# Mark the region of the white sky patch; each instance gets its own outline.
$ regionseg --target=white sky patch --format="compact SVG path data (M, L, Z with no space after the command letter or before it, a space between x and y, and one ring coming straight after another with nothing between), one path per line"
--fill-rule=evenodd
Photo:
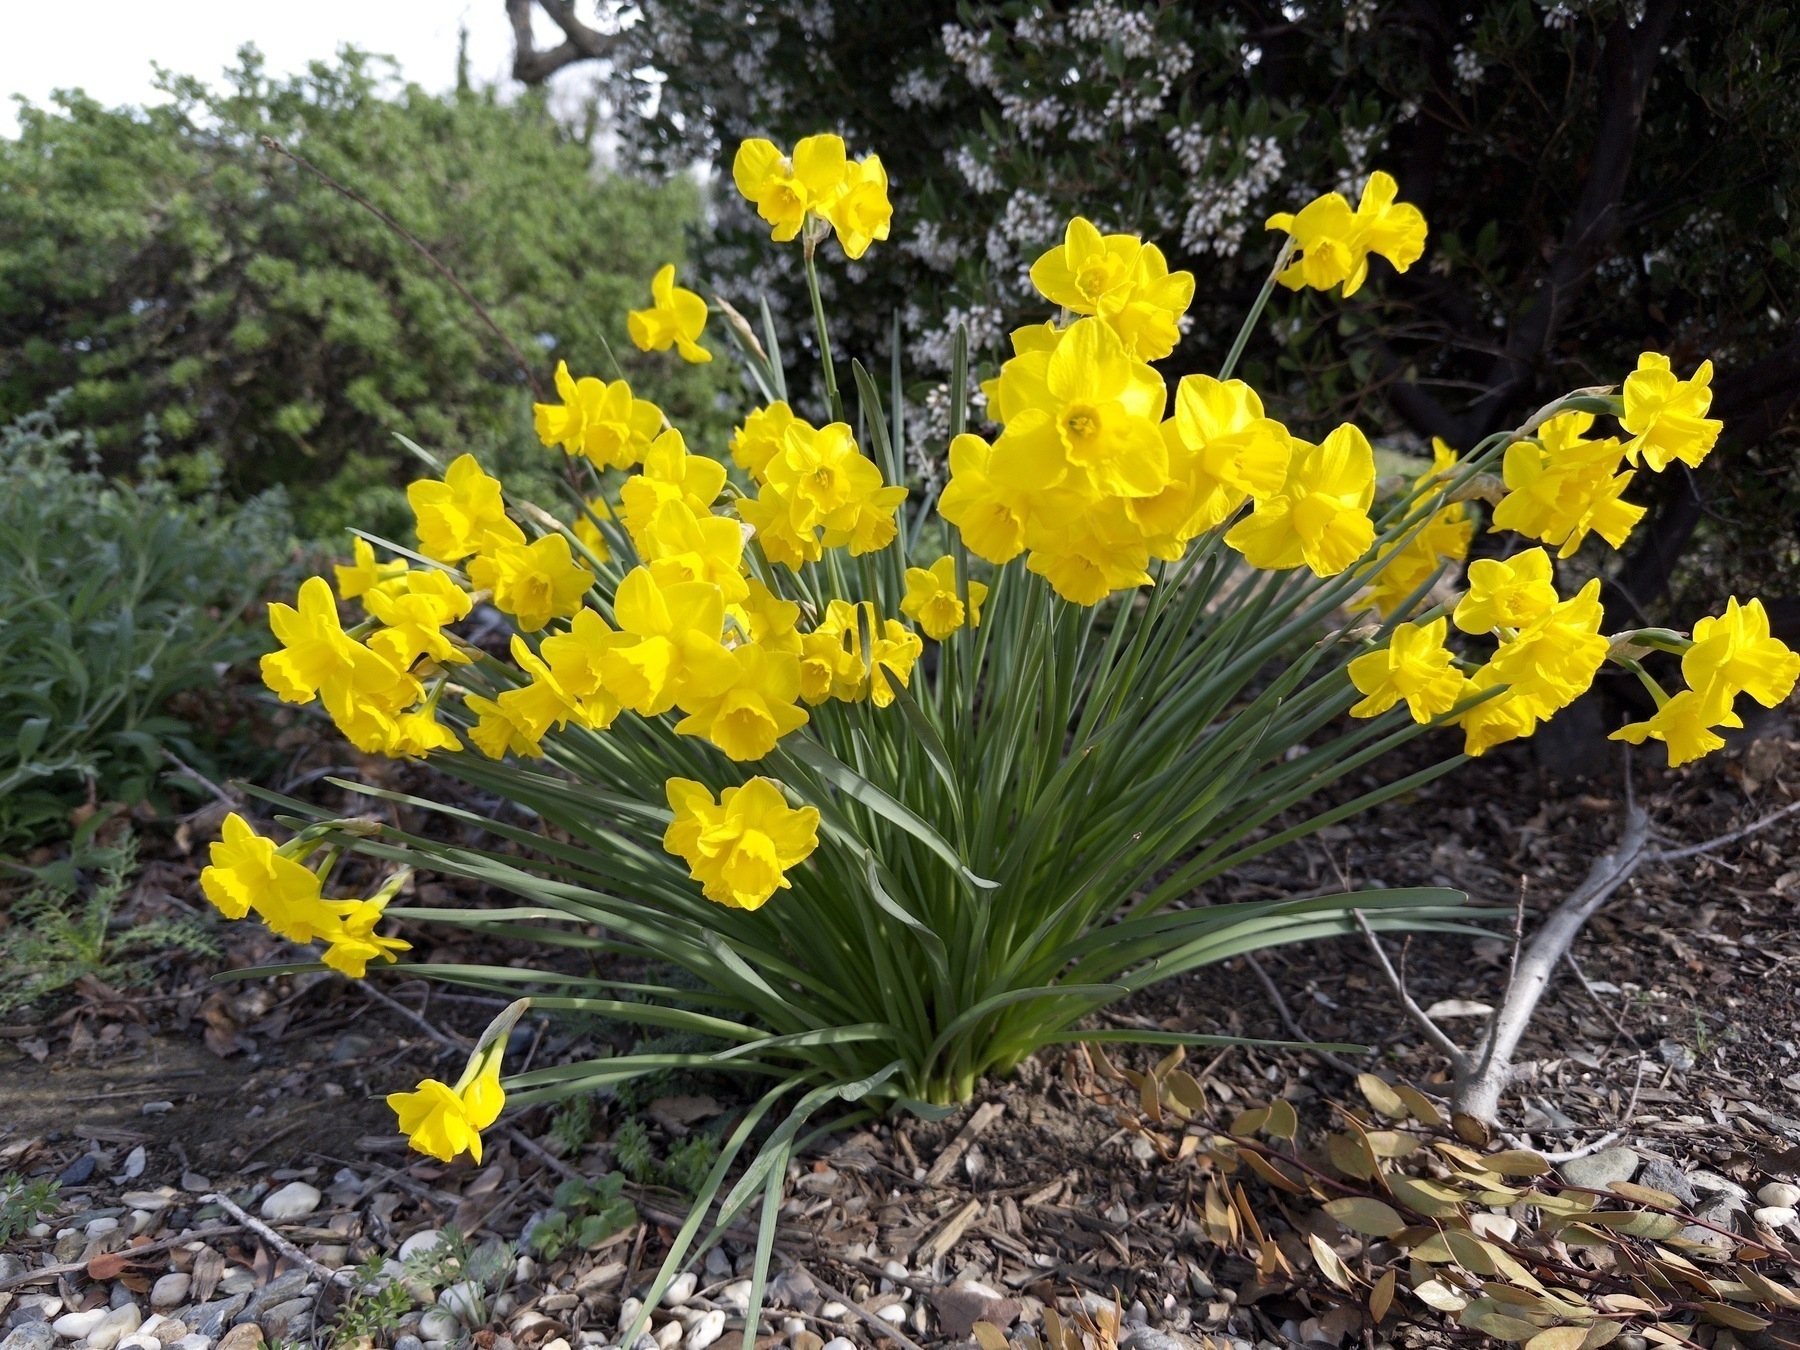
M155 104L168 100L155 86L154 64L217 87L244 42L257 45L271 75L300 74L312 60L330 60L343 44L397 59L403 77L437 93L454 87L459 27L468 28L470 76L476 85L510 84L512 37L502 0L91 0L79 6L25 4L20 0L0 0L0 136L16 136L18 129L16 94L49 108L54 89L79 87L106 106ZM592 73L579 64L560 73L554 83L559 93L586 88ZM561 38L540 12L537 17L539 47L555 45Z

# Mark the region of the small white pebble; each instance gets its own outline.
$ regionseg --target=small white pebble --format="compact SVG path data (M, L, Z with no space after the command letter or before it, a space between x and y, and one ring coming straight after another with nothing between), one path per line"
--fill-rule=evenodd
M672 1308L684 1305L693 1295L698 1285L698 1276L690 1271L677 1276L666 1289L661 1299L662 1306Z
M875 1315L880 1319L895 1325L901 1325L905 1320L910 1310L904 1302L887 1305L878 1310Z
M681 1342L685 1330L679 1321L670 1321L660 1328L654 1334L654 1339L661 1350L671 1350Z
M707 1312L688 1329L684 1341L684 1350L704 1350L718 1340L724 1331L726 1316L723 1310L715 1309Z
M1784 1227L1794 1224L1798 1216L1795 1208L1786 1206L1764 1206L1753 1211L1752 1218L1759 1224L1771 1229Z
M642 1311L644 1305L642 1301L634 1297L624 1299L620 1308L617 1335L622 1338Z
M820 1314L823 1318L834 1320L842 1318L848 1311L847 1306L842 1302L834 1300L825 1304L820 1310Z

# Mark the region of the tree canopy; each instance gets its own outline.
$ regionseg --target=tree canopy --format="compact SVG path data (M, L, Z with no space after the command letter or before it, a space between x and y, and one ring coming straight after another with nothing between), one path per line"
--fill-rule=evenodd
M398 487L419 470L392 437L398 431L434 448L542 461L530 428L525 376L450 283L384 223L261 143L275 137L390 215L460 277L524 356L545 389L556 358L581 372L616 377L615 355L637 390L689 426L715 418L717 374L635 351L625 337L625 310L647 302L649 277L661 263L679 260L701 196L690 178L659 185L598 171L583 132L558 123L535 94L511 104L465 87L445 97L394 84L384 62L349 50L295 78L271 78L248 47L222 90L171 77L167 105L109 110L77 91L50 109L23 107L18 138L0 142L0 418L25 413L67 388L61 418L88 431L111 471L129 471L148 443L196 484L216 479L238 498L284 483L304 529L331 532L352 515L371 528L406 528Z

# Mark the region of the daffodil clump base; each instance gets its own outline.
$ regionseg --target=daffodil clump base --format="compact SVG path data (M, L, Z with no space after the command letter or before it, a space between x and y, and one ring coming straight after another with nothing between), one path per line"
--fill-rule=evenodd
M567 471L568 499L553 509L517 498L465 454L410 487L418 547L359 536L351 560L274 609L265 680L283 701L317 702L360 750L419 759L525 810L539 827L361 785L355 790L485 828L491 849L281 802L293 838L277 847L234 816L204 878L207 895L233 918L252 912L351 978L407 949L374 931L400 881L369 898L326 899L341 854L467 879L518 898L508 907L387 908L385 913L687 972L682 986L500 966L399 965L402 971L709 1039L716 1050L626 1056L503 1074L504 1037L486 1039L457 1083L430 1081L392 1099L402 1128L433 1157L473 1152L505 1103L543 1102L671 1067L748 1075L762 1091L730 1136L650 1295L758 1201L764 1271L787 1162L808 1119L835 1102L837 1125L892 1108L937 1115L1042 1046L1077 1040L1217 1043L1203 1034L1088 1029L1091 1015L1147 986L1262 946L1375 929L1467 928L1465 897L1441 888L1201 905L1196 889L1235 866L1419 785L1554 716L1612 659L1643 675L1660 711L1617 735L1666 742L1673 764L1717 746L1742 694L1773 706L1800 672L1753 599L1682 632L1604 633L1598 581L1562 593L1555 569L1593 534L1617 548L1643 513L1623 497L1635 474L1700 463L1715 441L1706 363L1685 378L1650 352L1620 390L1578 390L1516 429L1383 480L1367 433L1347 422L1311 442L1282 425L1232 369L1275 286L1359 289L1376 257L1403 271L1423 254L1427 224L1377 172L1355 208L1335 193L1268 222L1283 243L1225 368L1169 383L1152 363L1172 353L1196 285L1153 245L1078 218L1031 270L1050 316L1012 334L1013 355L983 385L992 432L969 430L966 338L956 346L947 482L935 500L900 474L904 402L897 356L885 391L854 361L847 409L816 277L827 239L854 259L890 232L884 170L828 135L741 147L732 177L780 241L798 240L815 302L823 416L802 415L770 323L759 333L721 301L724 336L758 397L727 446L696 447L624 382L557 368L557 400L536 407L537 434ZM629 327L639 347L703 361L708 306L664 267ZM1308 811L1314 794L1433 728L1462 737L1461 753L1323 811ZM504 653L455 631L480 603L511 619ZM1667 695L1641 666L1650 649L1679 652L1686 688ZM1519 547L1462 568L1487 502L1487 524Z

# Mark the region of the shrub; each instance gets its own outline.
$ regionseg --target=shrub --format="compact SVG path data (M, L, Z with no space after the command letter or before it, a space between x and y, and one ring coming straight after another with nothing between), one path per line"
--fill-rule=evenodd
M199 770L219 772L201 734L166 707L177 692L217 683L216 667L256 655L267 639L242 617L284 562L289 529L284 495L277 489L235 509L211 491L184 502L150 455L138 486L116 484L95 467L89 437L58 429L53 410L0 426L0 669L0 849L62 830L69 808L87 798L165 801L158 777L170 771L169 751Z
M1073 0L1062 3L830 0L798 7L780 0L644 0L631 23L601 42L627 147L671 171L760 135L785 142L826 126L888 158L896 186L896 246L867 261L839 329L853 352L885 352L892 313L903 311L917 399L941 433L953 332L966 321L976 361L1005 359L1007 334L1036 307L1025 269L1075 212L1155 241L1202 282L1172 374L1216 370L1261 275L1265 218L1286 200L1388 168L1433 217L1441 266L1394 277L1348 304L1314 292L1284 303L1248 353L1246 371L1278 416L1324 431L1347 414L1467 448L1571 387L1603 383L1647 346L1719 362L1719 402L1733 429L1705 469L1638 486L1653 512L1627 558L1609 558L1608 609L1627 622L1652 612L1691 531L1704 545L1670 613L1716 602L1735 587L1800 593L1794 403L1800 392L1800 334L1792 301L1800 271L1792 222L1800 201L1800 33L1790 7L1738 0L1699 5L1672 0L1480 0L1459 6L1318 0L1290 5ZM805 334L806 294L798 266L755 249L751 216L727 203L703 263L728 297L769 289ZM655 101L630 96L645 66L664 76ZM527 52L516 73L540 79L559 62Z
M372 935L400 872L372 900L324 899L320 850L431 868L516 893L516 909L405 908L406 916L687 970L702 989L498 966L414 964L412 972L525 993L488 1029L459 1079L389 1098L416 1147L444 1158L479 1147L502 1102L559 1099L676 1067L744 1074L767 1084L723 1140L647 1302L654 1305L720 1195L714 1238L762 1192L764 1268L786 1168L807 1119L837 1100L939 1116L1040 1048L1071 1042L1222 1043L1191 1032L1093 1026L1088 1019L1148 986L1260 947L1376 928L1469 929L1460 893L1436 888L1204 905L1195 890L1233 867L1428 781L1495 744L1525 736L1580 694L1608 658L1643 676L1662 710L1620 736L1665 741L1675 762L1705 752L1744 691L1771 705L1793 689L1800 658L1770 638L1755 600L1684 635L1660 629L1603 635L1597 582L1561 596L1543 546L1473 564L1465 597L1436 585L1467 553L1482 499L1505 530L1567 551L1592 530L1616 544L1635 517L1626 458L1649 473L1704 460L1718 434L1704 378L1646 352L1619 395L1567 394L1523 424L1378 482L1372 445L1352 422L1311 444L1270 417L1232 368L1276 284L1355 288L1373 252L1406 269L1424 252L1426 221L1377 173L1355 207L1328 193L1300 211L1218 377L1186 376L1171 394L1152 365L1173 348L1195 285L1151 247L1076 219L1032 274L1055 318L1023 328L988 395L1005 428L992 443L962 431L967 352L952 361L950 479L936 497L902 482L897 371L884 392L857 363L840 389L817 279L818 243L833 230L853 258L889 233L883 166L822 135L792 148L746 142L733 177L780 241L798 236L832 422L817 428L792 412L781 354L728 310L727 331L769 401L736 431L729 469L598 381L568 382L537 422L600 503L573 528L505 491L466 457L413 490L423 568L363 559L337 576L371 617L346 634L324 578L304 582L297 610L274 609L285 649L264 659L264 679L289 702L316 698L364 748L418 756L543 823L539 829L392 792L388 798L487 828L494 844L451 843L285 801L301 830L279 849L233 819L202 883L222 909L328 942L324 961L354 976L396 944ZM507 1032L529 1003L717 1039L724 1049L636 1053L501 1075ZM1314 795L1436 726L1461 730L1464 753L1320 811ZM509 663L453 637L476 587L513 621ZM1668 696L1640 666L1649 650L1681 651L1688 688ZM613 1142L621 1170L649 1168L645 1136L621 1128ZM724 1180L755 1137L760 1145L733 1187Z
M699 200L690 180L655 188L597 171L582 135L558 125L535 96L510 106L466 88L439 98L414 86L387 97L383 64L353 51L291 79L269 77L251 48L221 90L182 77L166 82L174 101L154 108L109 110L77 93L53 110L22 108L20 136L0 145L0 411L17 416L67 386L66 417L89 430L106 469L130 472L146 422L163 438L163 459L244 499L278 483L292 488L303 534L334 534L348 521L396 532L406 524L401 488L416 468L392 433L474 450L491 463L530 437L522 375L446 280L379 220L259 143L264 135L281 140L396 218L459 275L548 382L547 352L588 369L609 369L612 351L628 359L631 377L678 415L705 421L713 409L714 379L661 357L639 357L626 341L623 313L655 266L676 257Z

